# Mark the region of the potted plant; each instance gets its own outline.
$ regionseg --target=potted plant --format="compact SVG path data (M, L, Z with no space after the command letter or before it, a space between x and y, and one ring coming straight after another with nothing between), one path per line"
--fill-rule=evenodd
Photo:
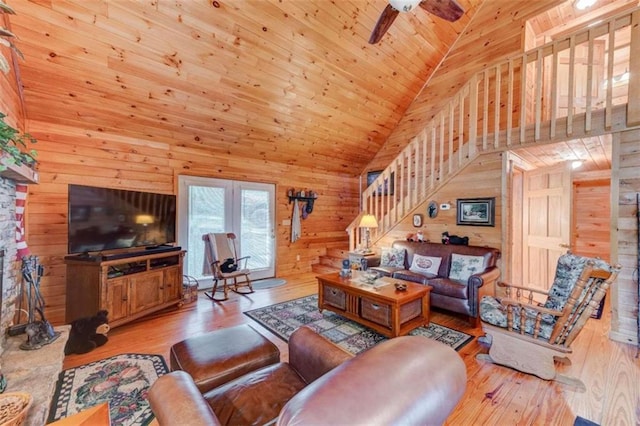
M35 168L37 152L32 149L27 151L27 144L37 142L30 134L21 132L5 122L6 114L0 113L0 157L2 160L0 163L0 171L6 170L8 165L26 165L31 168Z

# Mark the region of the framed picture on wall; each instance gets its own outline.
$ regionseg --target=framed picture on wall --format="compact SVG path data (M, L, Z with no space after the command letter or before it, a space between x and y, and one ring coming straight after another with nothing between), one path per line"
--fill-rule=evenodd
M456 224L459 225L484 226L495 226L495 198L479 198L457 199L457 216Z
M377 191L373 194L386 195L394 195L394 174L392 171L390 179L385 179L384 186L384 192L381 184L379 187ZM367 173L367 187L371 186L376 179L382 174L382 170L377 171L371 171Z

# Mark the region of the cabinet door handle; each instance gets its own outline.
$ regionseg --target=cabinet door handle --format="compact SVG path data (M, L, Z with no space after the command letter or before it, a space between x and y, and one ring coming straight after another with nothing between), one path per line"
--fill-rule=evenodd
M381 309L379 308L381 307L377 304L371 304L371 307L375 310Z

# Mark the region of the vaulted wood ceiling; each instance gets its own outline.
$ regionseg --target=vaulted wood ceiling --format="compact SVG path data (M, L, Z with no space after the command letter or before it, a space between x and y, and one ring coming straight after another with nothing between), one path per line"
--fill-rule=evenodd
M468 74L512 52L513 46L506 46L505 31L520 33L524 20L564 3L560 0L458 0L466 12L458 22L450 23L419 9L399 16L379 45L366 43L386 0L268 0L254 1L222 0L36 0L8 0L18 13L9 20L26 60L18 62L27 119L212 150L216 152L358 174L377 156L380 161L394 155L436 111L439 102L463 83Z

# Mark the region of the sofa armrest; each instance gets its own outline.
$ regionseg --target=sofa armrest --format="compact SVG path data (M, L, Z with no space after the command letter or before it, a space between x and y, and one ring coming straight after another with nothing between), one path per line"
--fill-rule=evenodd
M220 422L200 392L189 374L183 371L175 371L158 378L149 389L148 398L151 408L160 426L165 425L187 424L193 426L220 425Z
M472 317L478 317L479 313L479 301L482 295L490 294L494 294L495 290L494 288L497 281L500 276L500 269L496 266L491 266L481 273L472 275L468 278L469 306ZM481 295L481 287L485 287Z
M468 280L468 285L476 287L480 287L485 284L489 284L494 285L500 276L500 270L497 266L493 266L488 268L484 271L482 273L471 275Z
M311 329L303 326L298 328L290 337L288 345L289 349L289 363L303 379L307 384L312 382L345 361L353 358L353 355L321 336Z

